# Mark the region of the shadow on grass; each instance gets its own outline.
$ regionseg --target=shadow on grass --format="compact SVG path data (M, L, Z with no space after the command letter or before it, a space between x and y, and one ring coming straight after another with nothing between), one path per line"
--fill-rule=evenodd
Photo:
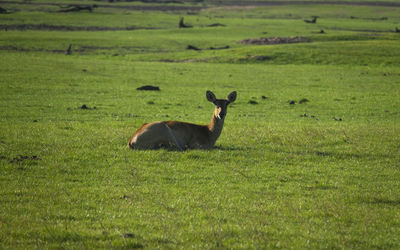
M143 149L129 148L129 147L127 148L131 150L142 151L155 151L164 150L170 152L187 152L199 150L200 151L213 151L217 150L224 151L243 151L251 149L248 147L228 146L223 146L225 147L220 146L216 146L210 149L196 149L188 148L184 150L180 150L179 148L175 147L160 146L160 147L149 149Z
M365 199L361 200L361 203L375 205L383 205L396 206L400 206L400 199L393 199L378 197L380 198L374 197L376 198L369 199Z
M296 150L292 151L275 149L271 149L271 151L277 153L281 153L292 154L300 156L316 156L326 158L347 159L371 159L369 160L384 158L388 158L392 157L392 155L375 153L374 154L370 153L365 153L343 152L337 152L318 150Z
M238 146L216 146L212 149L209 150L213 150L230 151L246 151L250 149L250 147Z

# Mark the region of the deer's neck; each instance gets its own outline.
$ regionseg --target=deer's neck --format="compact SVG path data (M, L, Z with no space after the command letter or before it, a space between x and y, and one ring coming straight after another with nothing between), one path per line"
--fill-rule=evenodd
M213 114L212 118L208 125L207 126L210 132L210 141L214 144L220 135L222 131L224 123L224 119L225 118L221 119L216 118L214 114Z

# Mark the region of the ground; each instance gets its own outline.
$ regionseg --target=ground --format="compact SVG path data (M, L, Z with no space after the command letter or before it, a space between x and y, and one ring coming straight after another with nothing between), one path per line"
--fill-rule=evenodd
M400 171L400 86L399 4L394 1L233 1L221 3L212 1L125 2L121 1L2 1L0 20L0 249L31 248L277 248L294 249L315 248L398 249L400 245ZM143 123L160 120L178 120L206 125L211 118L213 107L206 99L205 90L211 90L219 97L237 90L237 99L229 108L221 136L212 150L188 150L184 152L169 150L130 150L127 146L129 138ZM157 86L160 91L141 91L136 89L146 85ZM93 8L59 13L76 6ZM181 16L190 28L178 28ZM318 16L316 23L306 23L314 16Z

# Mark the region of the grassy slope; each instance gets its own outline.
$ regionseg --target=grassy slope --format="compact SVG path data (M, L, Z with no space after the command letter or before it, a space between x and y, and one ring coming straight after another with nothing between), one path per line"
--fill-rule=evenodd
M198 28L191 30L170 30L115 32L80 32L10 31L1 35L0 45L29 49L28 52L2 51L0 65L0 200L0 247L5 248L57 247L208 248L260 248L265 247L298 248L396 248L400 247L399 154L399 74L397 54L398 47L395 34L384 34L360 41L343 41L347 38L359 39L357 33L346 31L330 31L323 39L317 36L299 20L262 20L257 18L241 20L238 11L230 18L211 20L231 24L226 28ZM215 150L178 152L164 151L129 151L125 146L130 135L145 121L175 119L204 123L210 118L212 107L203 96L206 89L213 89L220 98L234 89L238 91L238 100L229 110L224 131ZM307 44L268 46L246 46L235 43L240 39L262 36L262 24L284 24L284 28L269 28L269 36L307 34L318 42ZM86 45L112 48L99 48L68 56L50 51L63 49L71 42L77 47ZM188 43L203 47L231 44L233 50L192 52L184 50ZM208 58L212 63L159 63L160 59L178 60ZM145 84L159 85L163 91L155 93L140 93L134 88ZM254 61L252 55L279 55L270 61ZM353 27L369 28L371 21L354 20ZM288 100L309 99L305 104L288 105ZM142 47L141 50L121 50L121 45ZM178 16L161 14L160 19L176 20ZM353 26L332 18L338 27ZM78 109L83 103L93 109L86 110ZM283 16L292 11L279 7ZM197 22L195 16L187 22ZM354 15L362 13L353 8Z

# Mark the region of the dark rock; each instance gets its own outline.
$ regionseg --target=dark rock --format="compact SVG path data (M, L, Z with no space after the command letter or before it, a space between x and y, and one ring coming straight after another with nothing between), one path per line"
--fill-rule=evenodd
M12 163L17 163L25 161L38 161L42 159L35 155L31 156L27 156L21 155L16 157L15 157L9 162Z
M191 28L194 26L184 24L184 19L182 16L179 22L179 26L177 27L182 28Z
M304 98L300 100L299 103L300 104L306 103L310 101L309 100L305 98Z
M132 233L124 233L123 236L125 238L134 238L134 234Z
M304 20L304 22L309 23L315 24L317 20L318 16L313 16L313 19L311 20Z
M188 45L186 49L189 50L193 50L200 51L201 49L196 47L192 45Z
M72 45L71 43L65 52L66 55L68 55L72 54Z
M227 46L219 47L211 47L208 49L212 50L216 50L229 49L230 47L228 44Z
M226 25L219 23L214 23L206 26L209 27L220 27L218 26L222 27L225 27Z
M146 85L139 87L135 90L138 90L143 91L141 90L148 91L160 91L160 88L157 86Z
M71 4L73 5L68 5L68 7L64 9L57 11L60 12L77 12L86 10L90 12L91 12L96 8L99 6L95 5L75 5Z
M0 8L0 14L8 14L9 13L8 10L1 7Z

